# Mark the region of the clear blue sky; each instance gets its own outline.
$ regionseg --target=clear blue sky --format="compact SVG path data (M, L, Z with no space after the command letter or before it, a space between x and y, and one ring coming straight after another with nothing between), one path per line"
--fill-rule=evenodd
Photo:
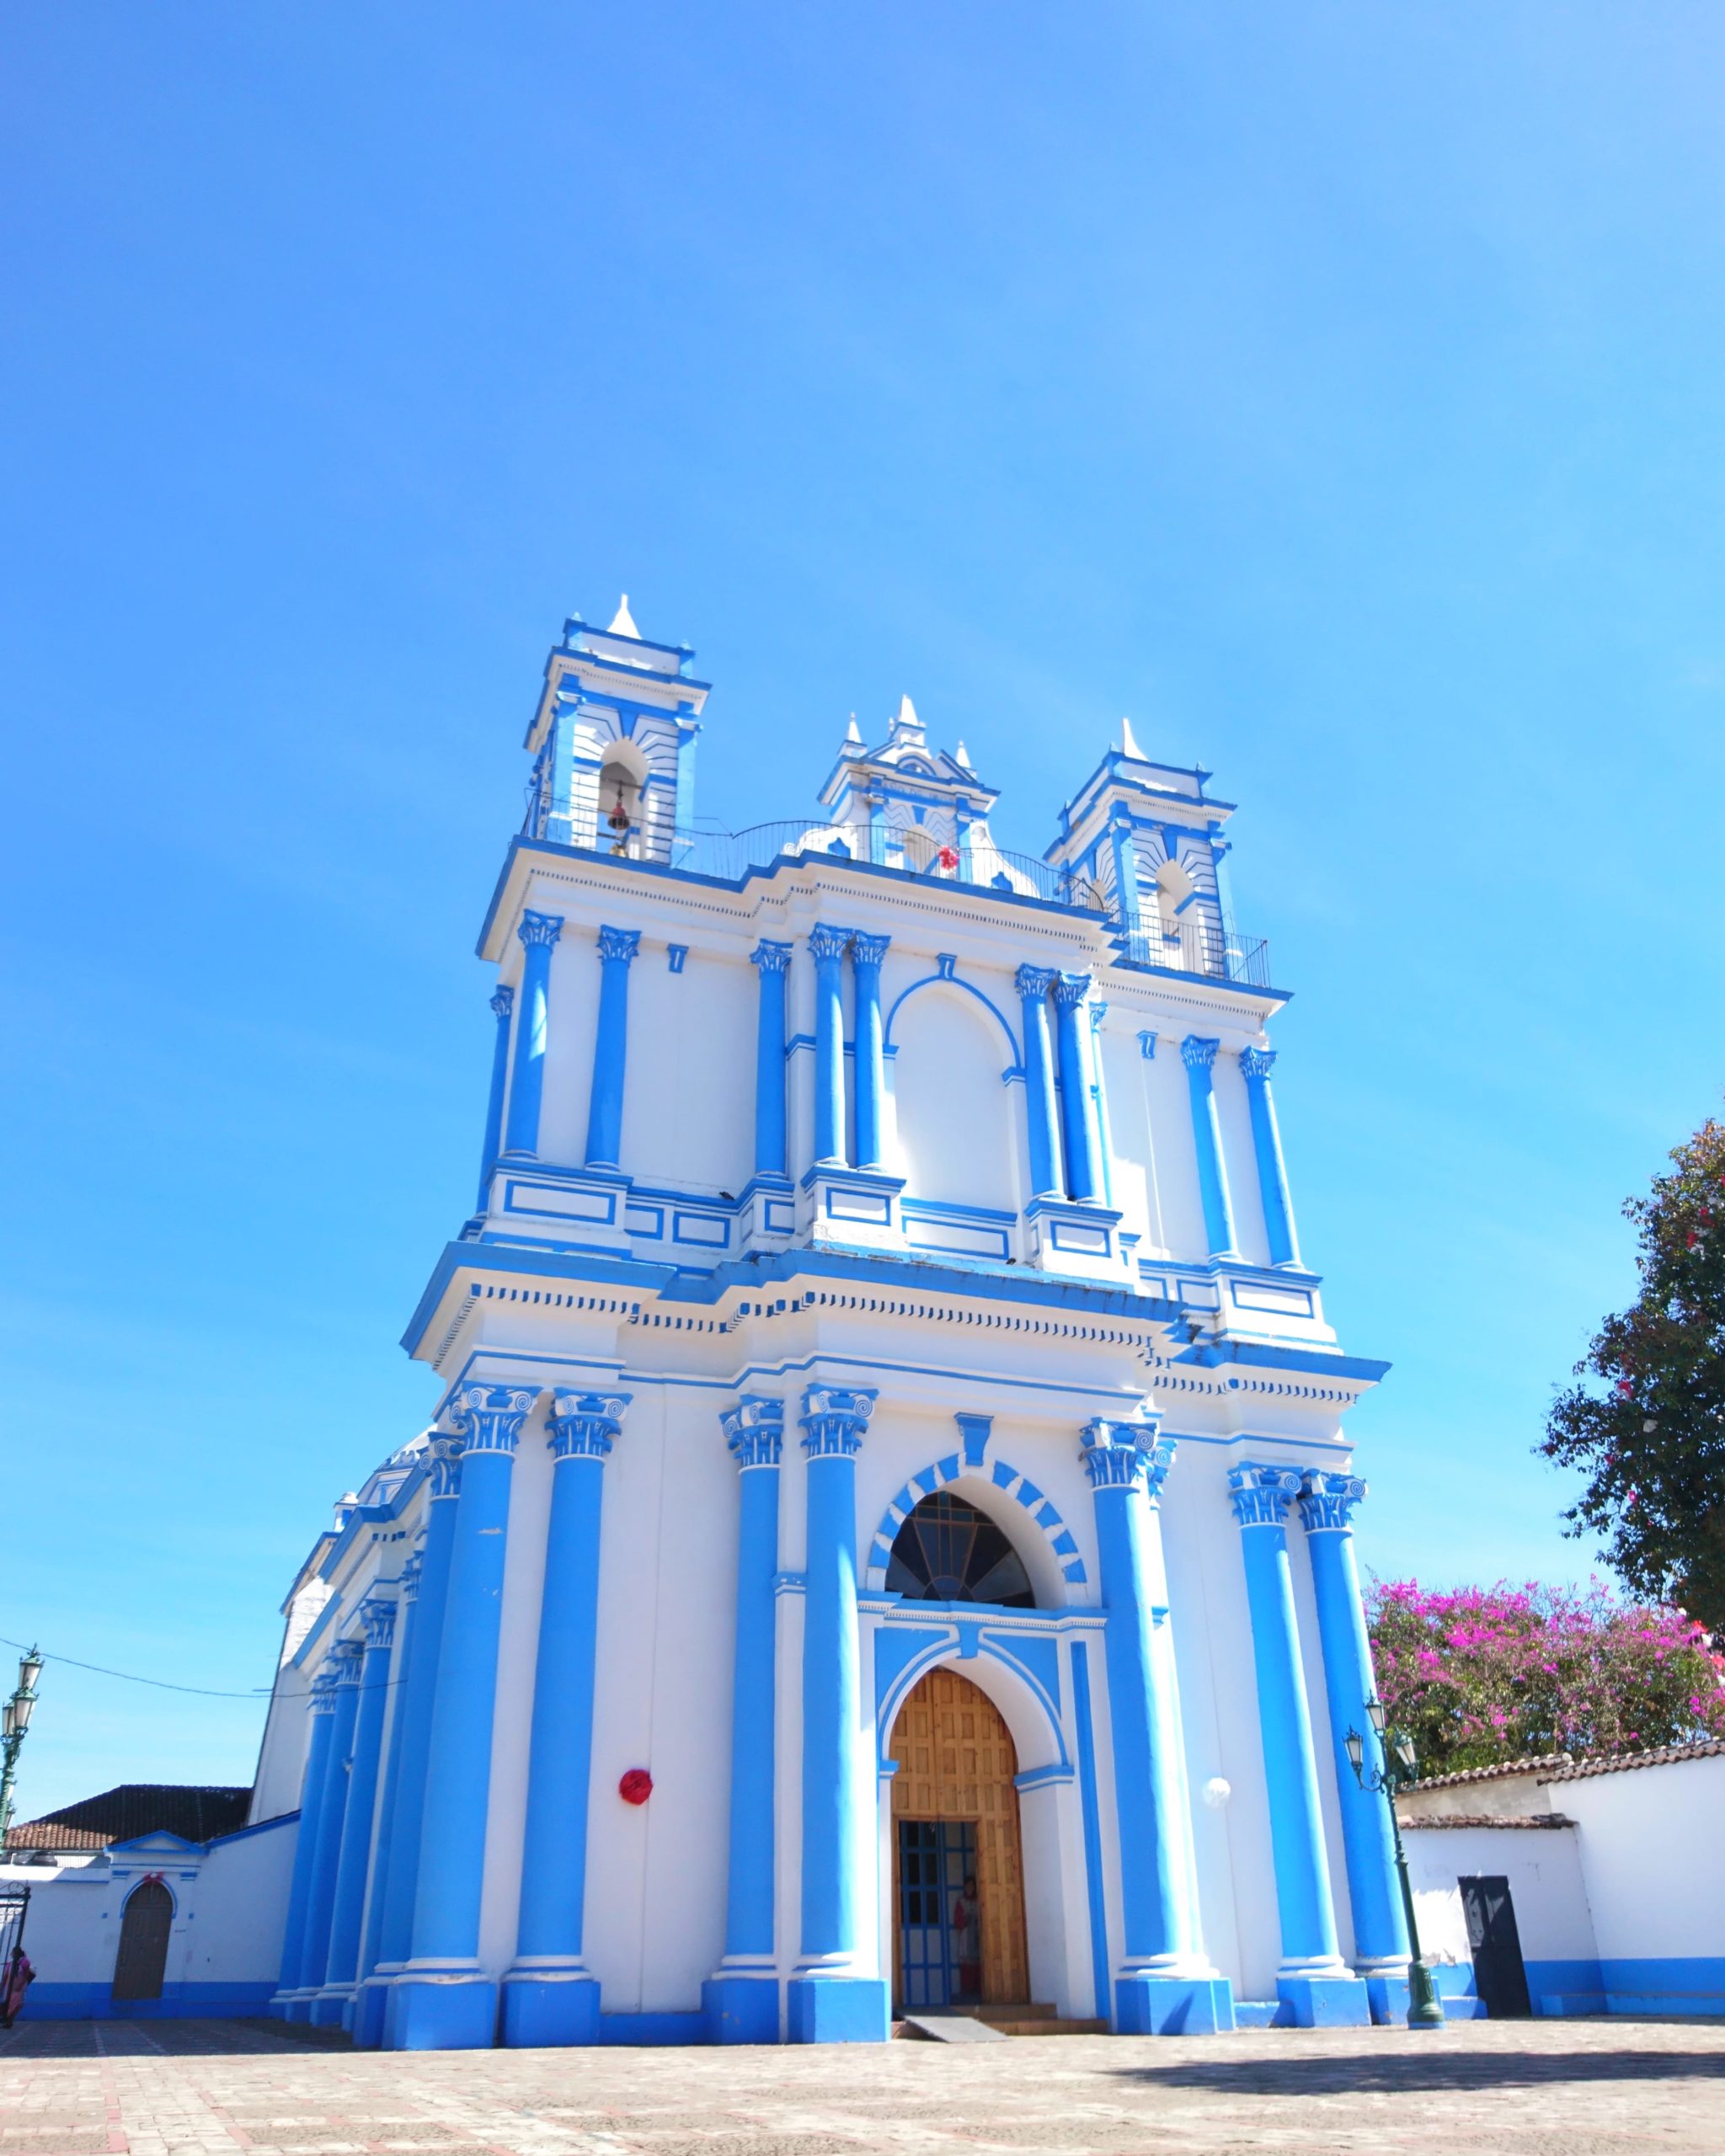
M826 8L244 0L11 7L0 106L5 495L8 1308L0 1631L67 1655L213 1689L268 1684L282 1592L333 1498L425 1421L433 1385L395 1345L431 1262L470 1202L491 1034L473 937L522 794L521 727L563 614L605 615L625 587L647 634L693 642L715 689L702 751L704 809L742 824L803 808L852 710L878 728L902 690L1003 789L1002 841L1034 851L1124 711L1153 755L1203 760L1235 800L1236 907L1292 990L1277 1081L1301 1228L1345 1344L1397 1367L1359 1416L1373 1563L1439 1580L1585 1573L1590 1554L1558 1535L1567 1485L1530 1455L1551 1390L1632 1277L1620 1205L1720 1094L1725 676L1725 18L1714 4L1443 0ZM124 1778L248 1780L261 1716L249 1701L179 1699L49 1665L20 1792L24 1817Z

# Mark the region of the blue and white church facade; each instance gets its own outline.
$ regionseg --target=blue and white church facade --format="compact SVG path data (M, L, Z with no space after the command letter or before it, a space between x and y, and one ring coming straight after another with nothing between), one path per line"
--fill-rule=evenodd
M1078 788L1044 858L1004 851L990 830L996 797L960 745L937 750L908 700L873 746L852 724L807 817L719 835L697 821L694 763L708 694L687 650L641 637L625 606L606 631L568 623L527 732L531 800L483 920L494 1049L473 1214L438 1258L403 1342L441 1387L434 1422L344 1500L293 1587L253 1816L300 1812L275 2011L394 2047L884 2039L897 2011L1032 2002L1127 2033L1391 2020L1406 2014L1407 1947L1382 1800L1361 1795L1343 1749L1373 1689L1353 1544L1361 1500L1343 1417L1386 1366L1342 1353L1299 1243L1276 1118L1269 1026L1284 999L1228 909L1226 803L1124 735Z

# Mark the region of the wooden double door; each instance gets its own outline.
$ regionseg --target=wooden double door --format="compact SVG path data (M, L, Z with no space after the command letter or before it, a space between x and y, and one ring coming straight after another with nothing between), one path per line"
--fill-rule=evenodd
M987 1695L955 1671L941 1668L919 1682L899 1712L889 1750L898 1768L891 1781L895 2001L909 2011L963 2004L1028 2002L1029 1993L1016 1752L1006 1725ZM965 1876L975 1879L975 1913L966 1918ZM971 1922L980 1929L980 1940L967 1933ZM980 1947L973 1964L967 1950Z

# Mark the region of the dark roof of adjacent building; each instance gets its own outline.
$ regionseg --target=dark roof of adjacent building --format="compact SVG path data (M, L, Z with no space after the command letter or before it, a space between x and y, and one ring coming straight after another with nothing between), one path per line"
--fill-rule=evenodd
M30 1849L96 1849L153 1832L168 1831L190 1842L204 1843L246 1825L253 1793L249 1787L139 1784L126 1784L51 1812L40 1819L13 1825L8 1836L8 1847Z

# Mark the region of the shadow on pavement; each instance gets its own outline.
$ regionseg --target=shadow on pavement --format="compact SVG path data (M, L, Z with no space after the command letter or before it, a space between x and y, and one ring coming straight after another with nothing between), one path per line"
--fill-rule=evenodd
M114 2057L257 2055L325 2051L351 2052L353 2046L345 2032L282 2023L272 2019L229 2020L163 2018L159 2020L21 2020L9 2031L0 2031L0 2057L8 2061Z
M1232 2063L1190 2061L1113 2069L1117 2078L1144 2089L1185 2089L1233 2095L1279 2095L1295 2099L1344 2094L1481 2090L1508 2086L1598 2082L1652 2082L1699 2079L1725 2079L1725 2051L1646 2050L1625 2047L1607 2050L1542 2052L1504 2051L1404 2052L1374 2056L1365 2049L1338 2056L1302 2058L1296 2054Z

